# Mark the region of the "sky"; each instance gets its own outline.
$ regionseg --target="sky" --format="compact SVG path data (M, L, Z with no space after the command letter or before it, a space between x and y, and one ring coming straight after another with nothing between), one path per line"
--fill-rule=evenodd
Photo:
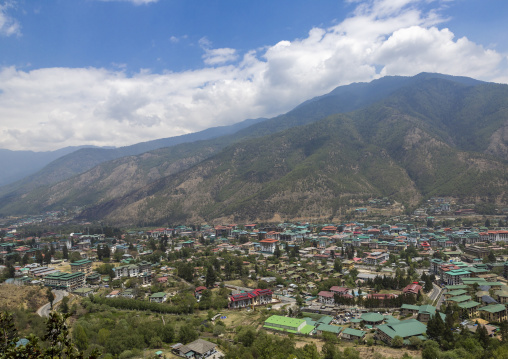
M211 127L233 124L249 118L272 117L290 110L302 102L353 82L366 82L388 75L412 76L424 71L466 76L499 83L508 83L508 1L502 0L269 0L248 1L234 0L0 0L0 149L46 151L76 145L121 146L198 131Z

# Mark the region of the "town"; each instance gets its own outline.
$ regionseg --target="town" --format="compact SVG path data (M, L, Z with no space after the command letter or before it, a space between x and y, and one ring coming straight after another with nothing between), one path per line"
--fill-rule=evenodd
M273 335L294 337L298 340L317 340L323 343L348 343L359 348L384 347L421 351L426 341L433 340L443 347L446 340L453 341L454 332L485 333L486 338L505 342L508 337L507 316L508 292L508 232L502 217L478 221L481 216L455 220L433 217L424 212L417 221L398 221L400 217L390 219L387 223L365 223L358 220L339 224L324 223L236 224L178 226L137 230L101 229L101 233L66 233L46 232L31 236L20 223L3 228L0 246L1 269L4 286L50 288L56 295L58 302L49 294L50 307L65 313L78 313L81 307L97 305L112 308L175 315L195 315L200 312L209 320L210 331L174 334L152 345L154 355L170 357L220 358L232 350L227 339L233 339L244 323L249 322L255 330L264 330ZM110 348L102 341L102 348L116 355L136 348L128 345L119 349ZM85 230L95 232L99 227L86 223ZM96 340L85 335L86 342ZM180 331L190 328L179 326Z

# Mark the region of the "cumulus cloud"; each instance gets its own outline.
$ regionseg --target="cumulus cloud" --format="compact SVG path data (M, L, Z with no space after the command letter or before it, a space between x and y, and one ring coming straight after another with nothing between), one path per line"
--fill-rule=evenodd
M14 7L14 2L10 1L5 2L0 4L0 35L3 36L21 35L21 27L18 21L8 14L8 10Z
M420 4L428 5L429 0L374 0L357 2L356 10L345 20L330 28L313 28L305 38L282 41L262 49L254 49L240 55L237 50L225 48L215 49L210 41L204 37L199 43L204 52L203 59L206 66L199 70L153 74L145 70L129 77L124 71L93 68L72 69L64 68L50 68L28 71L10 67L0 69L0 148L41 150L59 148L70 145L88 144L117 146L197 131L213 126L229 124L248 118L273 116L287 111L307 99L330 91L337 86L362 81L369 81L385 75L413 75L425 71L470 76L484 80L505 82L508 77L506 56L475 43L464 37L456 38L451 30L441 26L446 20L439 15L440 2L434 1L436 8L424 11Z

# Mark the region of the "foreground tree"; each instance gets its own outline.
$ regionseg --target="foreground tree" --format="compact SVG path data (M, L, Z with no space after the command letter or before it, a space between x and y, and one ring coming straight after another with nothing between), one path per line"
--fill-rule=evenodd
M85 358L84 353L77 349L71 341L68 328L66 322L68 315L62 315L53 311L47 320L46 329L46 333L43 339L48 344L42 347L39 343L40 339L33 335L28 336L29 343L15 347L18 340L17 332L14 326L13 316L5 312L0 315L0 323L3 328L7 328L7 330L2 330L2 345L0 348L0 359L28 358L33 359L59 358L68 359L80 359ZM96 359L101 355L95 350L86 358L91 359Z

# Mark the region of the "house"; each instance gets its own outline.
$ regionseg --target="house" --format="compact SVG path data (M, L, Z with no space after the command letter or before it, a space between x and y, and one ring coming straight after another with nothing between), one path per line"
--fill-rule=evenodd
M329 291L322 291L318 293L318 301L321 303L325 304L329 304L333 305L334 303L334 293L333 293Z
M249 306L254 306L270 304L272 301L272 291L269 289L256 289L250 292L246 292L230 295L229 299L228 307L231 309L239 308L243 308Z
M150 302L162 303L166 301L167 299L167 293L162 292L158 292L153 294L152 294L149 299Z
M363 263L367 264L368 265L377 265L385 261L389 258L389 253L385 252L372 252L367 257L363 259Z
M423 305L421 306L420 306L417 319L421 322L426 323L436 314L436 309L434 306L428 305Z
M195 290L194 295L196 299L200 299L201 296L203 291L208 289L204 286L198 286Z
M409 337L417 337L423 340L427 338L424 336L426 333L427 326L419 321L414 319L399 321L398 322L394 321L388 324L378 325L375 337L389 345L391 345L393 340L396 336L400 336L404 340L404 344L409 344Z
M347 328L342 331L342 333L341 338L345 340L351 341L358 340L363 340L367 332L360 330L348 328Z
M326 324L318 324L316 328L316 334L318 335L322 335L324 332L333 334L338 337L341 332L343 328L344 327Z
M276 246L277 246L279 241L277 239L269 238L265 238L267 239L260 240L259 243L261 247L260 248L261 252L269 253L273 254L275 251Z
M185 358L192 359L203 359L212 358L215 354L219 353L217 350L217 344L212 343L202 339L198 339L186 345L182 345L177 348L177 354ZM216 357L222 357L222 355Z
M120 295L120 290L114 290L111 292L107 295L106 294L106 298L114 298L118 297L119 293Z
M422 286L418 284L413 283L408 285L403 289L403 294L410 294L416 297L420 292L422 290Z
M333 286L330 288L330 292L334 293L332 294L344 295L349 294L349 288L345 287Z
M403 304L400 309L401 311L401 315L405 316L407 315L411 315L418 314L420 309L420 306L415 305Z

